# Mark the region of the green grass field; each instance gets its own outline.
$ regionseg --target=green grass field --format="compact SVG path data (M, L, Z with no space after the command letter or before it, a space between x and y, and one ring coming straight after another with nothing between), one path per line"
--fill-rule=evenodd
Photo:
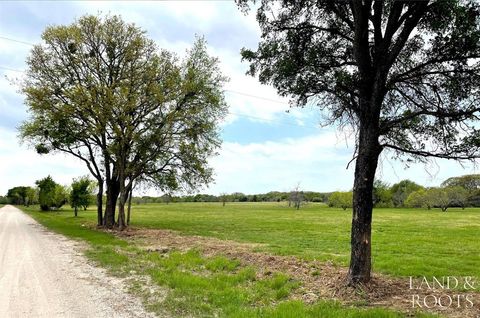
M204 203L181 203L165 205L138 205L133 207L132 217L134 226L171 229L187 234L192 234L246 242L265 243L271 252L284 255L296 255L308 259L331 260L348 266L350 248L350 235L351 213L339 209L329 208L319 204L310 204L303 207L298 211L287 207L285 203L228 203L224 208L220 204ZM375 209L373 218L372 249L374 271L400 276L445 276L450 275L480 277L480 243L477 239L480 232L480 209L449 209L446 213L436 209L430 211L421 209Z
M243 267L235 261L220 257L207 258L195 251L185 253L173 252L166 259L157 253L148 253L109 234L94 230L81 224L94 224L96 218L94 209L80 213L80 217L74 219L72 210L67 209L57 212L40 212L28 207L28 212L47 227L74 238L84 239L92 246L87 255L116 274L127 275L132 272L142 272L149 275L154 283L171 291L162 303L150 303L150 308L158 312L166 310L175 316L210 316L215 314L231 317L402 317L402 315L384 309L369 309L345 308L333 302L323 302L308 306L296 301L287 301L289 293L298 287L296 282L278 272L270 279L255 280L255 268ZM175 230L188 235L208 236L244 242L262 243L265 251L285 255L294 255L307 259L331 260L347 266L349 257L349 234L351 213L315 204L309 204L297 211L288 207L283 203L229 203L224 207L219 203L179 203L175 204L134 205L132 211L132 226ZM396 276L480 276L480 242L476 240L480 229L480 209L450 209L445 213L438 210L402 209L376 209L374 213L372 245L374 270ZM147 298L139 285L132 289Z

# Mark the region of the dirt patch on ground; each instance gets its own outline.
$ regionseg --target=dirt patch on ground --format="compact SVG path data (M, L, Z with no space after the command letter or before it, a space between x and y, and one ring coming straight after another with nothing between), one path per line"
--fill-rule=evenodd
M186 251L193 248L201 250L205 256L223 255L238 260L244 265L256 267L259 278L269 276L276 272L282 272L301 282L301 287L292 295L292 299L300 299L309 304L321 299L335 299L346 305L392 308L409 314L420 311L440 314L450 317L480 317L480 293L469 293L452 290L429 290L425 288L418 290L411 290L409 279L393 278L388 276L375 273L371 283L367 287L354 289L346 285L345 279L348 269L328 262L307 261L291 256L279 256L255 251L262 244L249 244L206 237L181 235L173 231L156 229L137 229L132 228L117 235L139 242L145 249L156 252L166 253L172 250ZM433 306L437 298L441 300L443 308L439 305ZM413 300L418 300L413 308ZM425 308L425 304L433 308L429 309ZM467 295L471 303L466 300ZM419 303L423 308L419 310Z

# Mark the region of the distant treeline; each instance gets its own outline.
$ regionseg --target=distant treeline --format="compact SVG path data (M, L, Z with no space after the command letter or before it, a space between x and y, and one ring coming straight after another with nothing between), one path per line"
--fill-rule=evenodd
M449 178L444 181L440 187L424 187L409 180L403 180L392 185L379 180L375 181L372 200L375 207L408 207L441 208L445 210L449 207L480 207L480 174L475 174ZM285 192L275 191L257 194L246 194L239 192L229 194L223 193L217 195L205 194L183 195L184 196L167 194L158 197L148 196L132 196L132 204L183 202L220 202L224 204L228 202L287 202L298 209L301 204L308 202L321 202L333 207L343 208L345 210L352 207L353 196L352 191L342 192L324 192L302 191L298 186L291 191ZM44 210L57 208L69 202L73 207L85 207L95 202L94 189L89 186L90 182L86 179L75 180L70 187L58 185L49 177L36 181L36 187L20 186L9 189L6 196L0 196L0 204L42 204ZM85 182L85 191L75 190L79 183Z
M279 202L292 200L292 192L287 192L271 191L271 192L260 194L246 194L238 192L227 194L214 195L206 194L200 194L180 196L164 195L159 197L145 196L138 197L133 196L132 203L136 204L155 203L184 202ZM312 202L322 202L326 203L331 193L324 192L302 191L302 195L303 201Z

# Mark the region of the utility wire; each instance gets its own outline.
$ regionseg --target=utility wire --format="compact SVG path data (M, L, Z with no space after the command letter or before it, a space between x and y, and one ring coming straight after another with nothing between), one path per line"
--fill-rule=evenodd
M318 129L318 127L308 125L308 126L285 122L276 121L255 116L242 114L238 113L229 112L229 114L241 117L249 118L281 125L287 125L313 129ZM229 89L225 89L224 91L230 93L244 96L258 99L277 103L279 104L290 105L289 103L265 97L255 95L234 90ZM32 43L7 37L1 36L0 35L0 39L22 44L27 45L34 46L34 44ZM3 66L0 66L0 69L21 73L25 73L25 71L11 68Z
M14 42L23 44L28 45L34 46L35 44L28 42L20 40L13 39L8 37L0 36L0 39L6 40Z
M264 100L281 104L289 105L289 103L273 99L255 95L234 90L226 89L224 91L235 94ZM0 35L0 39L1 39L18 43L34 46L34 44L32 43L21 40L14 39L9 37L1 36ZM24 72L22 71L13 69L1 66L0 67L2 69L18 72Z
M256 116L249 115L238 113L233 112L229 112L229 114L236 116L248 118L271 123L273 124L284 125L294 126L304 128L313 129L317 129L319 128L312 125L302 125L291 122L285 122L268 119ZM237 93L243 95L245 95L252 98L262 99L266 99L262 97L248 94L244 94L240 92L235 92L231 90L225 90L225 91L233 93ZM0 69L16 72L21 73L25 73L25 71L15 69L2 66L0 66ZM287 104L289 103L284 103L279 101L275 101L283 104ZM275 100L270 100L273 101Z
M225 89L226 92L228 92L232 93L249 97L257 98L258 99L262 99L264 100L273 102L281 104L290 105L288 104L290 103L281 101L268 98L263 97L250 94L237 91L228 89Z
M17 72L21 73L25 73L25 71L14 69L2 66L0 66L0 69L4 69L5 70Z

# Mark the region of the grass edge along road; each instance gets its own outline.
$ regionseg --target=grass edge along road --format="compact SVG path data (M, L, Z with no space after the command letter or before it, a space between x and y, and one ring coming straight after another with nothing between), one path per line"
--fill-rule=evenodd
M255 279L255 268L241 266L237 261L220 256L210 257L202 256L198 251L192 250L187 252L173 251L167 254L149 252L114 236L114 235L93 229L85 218L74 218L70 212L39 212L35 207L21 208L46 227L65 236L89 243L85 253L88 258L107 269L110 274L127 278L132 292L142 297L148 310L152 310L160 316L184 316L207 317L216 315L222 317L403 317L403 314L382 308L347 308L334 301L321 301L312 305L307 305L302 302L288 299L291 291L298 287L298 283L282 273L274 273L269 279ZM419 313L417 317L428 317Z

